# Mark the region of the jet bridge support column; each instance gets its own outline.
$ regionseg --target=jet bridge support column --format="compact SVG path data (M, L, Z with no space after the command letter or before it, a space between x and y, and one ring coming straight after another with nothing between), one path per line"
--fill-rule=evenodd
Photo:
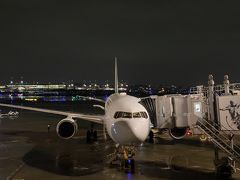
M229 95L230 93L229 88L229 84L230 84L228 75L225 75L224 78L224 83L223 81L224 85L224 91L225 95Z
M208 91L208 103L209 107L208 110L209 108L208 117L210 118L207 118L211 121L214 121L214 83L213 76L211 75L209 75L208 80L208 86L209 84Z
M212 125L215 121L214 104L214 84L213 75L210 74L208 77L208 122L209 120ZM217 146L215 145L214 144L214 149L215 165L216 165L218 161L219 163L219 151Z

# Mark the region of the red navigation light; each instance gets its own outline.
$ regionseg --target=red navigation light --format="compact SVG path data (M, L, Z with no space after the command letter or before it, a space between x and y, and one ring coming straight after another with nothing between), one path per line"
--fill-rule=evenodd
M186 135L189 136L191 136L193 134L191 130L187 130L187 131Z

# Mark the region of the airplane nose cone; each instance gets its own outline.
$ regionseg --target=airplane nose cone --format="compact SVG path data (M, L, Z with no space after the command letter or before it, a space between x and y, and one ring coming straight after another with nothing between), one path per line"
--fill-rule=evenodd
M132 121L129 121L128 124L135 137L136 137L138 141L142 142L145 141L149 134L150 128L149 120L145 119L132 119Z
M112 126L111 131L112 131L111 135L115 142L122 144L126 144L137 143L145 141L148 135L149 135L150 127L149 120L147 119L142 119L138 118L140 119L119 120L121 121L115 122Z

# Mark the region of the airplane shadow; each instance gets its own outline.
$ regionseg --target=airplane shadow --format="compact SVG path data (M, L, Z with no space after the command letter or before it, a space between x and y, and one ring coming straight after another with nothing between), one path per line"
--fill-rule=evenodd
M33 167L57 174L71 176L81 176L95 173L104 169L106 153L107 154L113 151L113 145L112 141L99 141L95 143L87 144L85 137L80 137L67 140L63 140L58 137L55 132L48 133L42 132L36 132L25 130L13 131L9 130L5 130L0 133L4 136L2 140L15 139L15 137L25 137L24 141L27 143L34 144L36 145L22 157L23 162L32 167Z
M154 144L165 145L172 145L179 144L188 145L200 147L212 148L214 147L212 143L210 142L201 142L200 140L187 138L177 140L175 139L166 139L157 137L156 139L155 137Z
M206 170L202 169L197 169L186 167L179 166L175 165L168 164L163 162L155 161L154 162L150 161L138 161L139 170L142 175L153 178L166 179L174 179L179 180L184 179L184 180L188 179L192 179L196 180L201 179L199 180L206 179L219 179L219 177L216 177L215 172L210 172Z
M59 138L54 133L49 136L44 133L39 133L28 131L16 131L14 132L4 132L3 134L10 136L21 136L28 137L29 141L37 143L31 150L24 155L22 159L27 165L53 173L61 175L72 176L82 176L96 173L102 171L106 167L105 160L105 155L110 153L106 151L112 151L112 141L110 141L108 145L110 148L106 150L106 143L92 144L85 144L85 138L79 139L71 139L66 141L57 139ZM206 170L202 169L189 167L185 164L181 164L172 162L149 161L145 161L138 160L136 163L136 172L134 176L135 178L138 173L150 178L169 179L220 179L215 177L215 172L210 172ZM191 139L181 140L176 142L172 141L168 141L161 139L158 143L169 143L174 145L176 143L193 143L193 145L199 146L199 142L195 142ZM178 162L182 162L182 159L174 159Z
M95 173L102 170L104 166L103 161L103 154L100 152L92 151L90 146L80 144L76 147L69 144L62 143L61 145L52 145L48 146L42 145L37 145L23 157L23 161L28 165L37 168L53 173L62 175L73 176L79 176L91 174Z

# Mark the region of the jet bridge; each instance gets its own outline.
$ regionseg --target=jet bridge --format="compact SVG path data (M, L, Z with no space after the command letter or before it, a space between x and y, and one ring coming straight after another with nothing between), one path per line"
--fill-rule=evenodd
M168 129L171 136L176 139L180 139L183 138L188 128L192 130L193 134L198 135L204 134L212 141L215 146L215 163L217 171L222 171L226 166L230 166L236 171L235 162L240 162L240 142L236 142L235 136L240 136L240 83L229 84L228 75L224 76L224 85L214 85L213 76L209 75L208 87L198 86L190 89L190 95L182 95L178 94L159 96L152 96L142 99L141 103L145 106L149 113L154 128L160 129ZM226 153L227 157L227 163L222 163L219 157L218 149Z
M200 94L194 94L190 95L173 95L155 96L151 96L147 98L142 99L143 104L149 112L152 123L153 124L155 128L161 129L184 128L189 128L194 129L194 127L196 123L199 119L203 117L206 111L206 106L203 100L203 96ZM197 134L200 131L196 131Z
M161 96L153 96L142 98L141 102L145 107L148 111L151 121L154 127L160 129L183 128L187 127L193 130L195 135L201 132L195 128L198 121L201 121L203 118L209 122L212 122L219 125L220 130L225 131L228 133L238 134L240 130L240 84L236 83L234 84L230 84L228 79L224 81L224 85L218 85L214 86L213 78L211 75L209 78L209 87L199 86L190 89L190 95L173 94Z

